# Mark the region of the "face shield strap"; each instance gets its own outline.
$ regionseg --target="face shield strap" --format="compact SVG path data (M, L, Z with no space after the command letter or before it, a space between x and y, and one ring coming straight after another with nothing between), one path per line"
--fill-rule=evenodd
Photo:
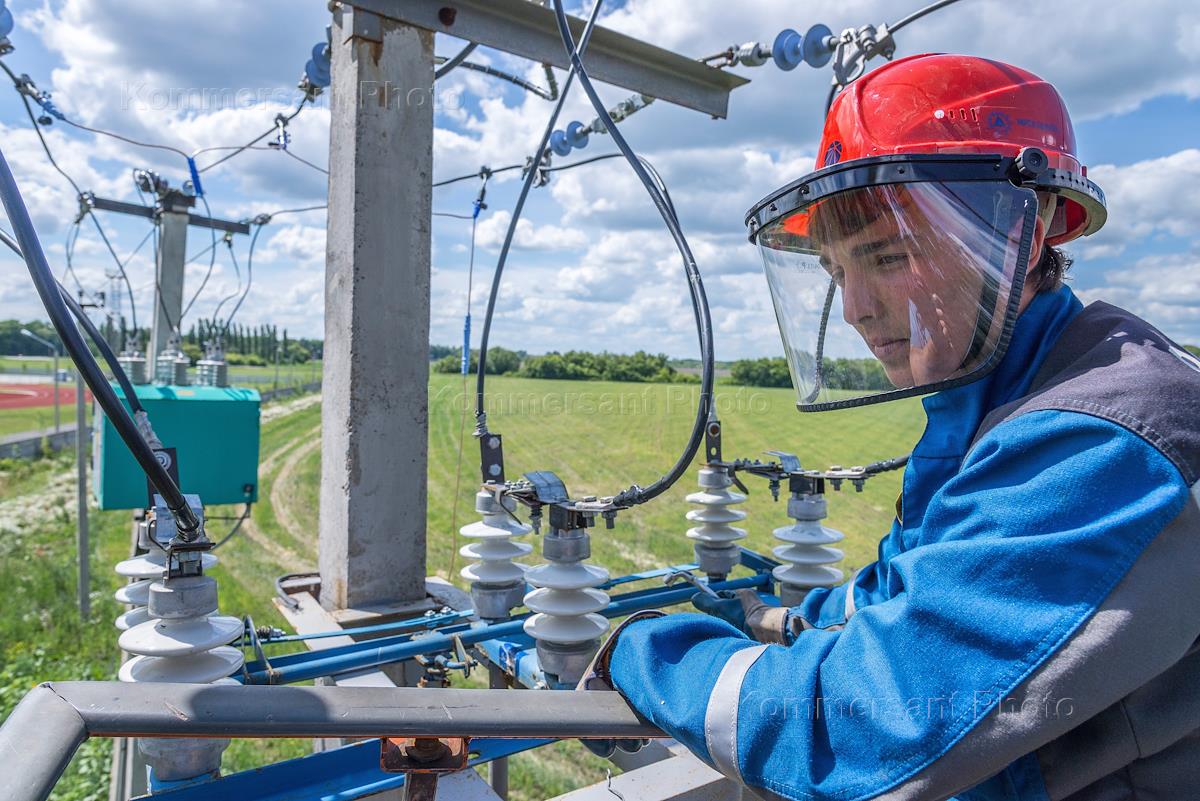
M824 303L815 355L815 376L814 389L801 402L806 404L812 402L824 387L823 362L823 356L825 337L829 317L837 287L836 283L831 278Z

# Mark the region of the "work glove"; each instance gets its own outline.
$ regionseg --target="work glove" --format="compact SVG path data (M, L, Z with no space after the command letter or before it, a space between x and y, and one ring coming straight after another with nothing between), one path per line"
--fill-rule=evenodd
M663 612L656 610L644 610L631 615L617 627L596 653L577 686L576 690L609 691L617 690L611 678L610 667L612 652L622 631L630 624L636 621L666 616ZM647 739L581 739L582 743L589 751L605 759L610 757L619 749L627 753L635 753L648 744Z
M697 592L691 599L694 606L700 611L724 620L759 642L775 644L789 645L794 635L789 629L787 609L766 604L753 589L742 589L734 591L723 590L715 597L705 592Z

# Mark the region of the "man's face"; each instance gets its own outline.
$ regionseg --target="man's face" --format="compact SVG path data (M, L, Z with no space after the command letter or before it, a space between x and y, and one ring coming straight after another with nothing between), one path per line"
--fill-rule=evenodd
M919 198L907 190L888 190L875 209L860 205L868 199L860 198L834 220L820 220L834 214L817 214L814 223L821 264L840 288L843 319L854 328L883 366L889 381L899 389L941 381L961 369L975 337L983 279L975 261L962 252L970 238L933 226ZM890 214L890 208L904 207L904 214Z

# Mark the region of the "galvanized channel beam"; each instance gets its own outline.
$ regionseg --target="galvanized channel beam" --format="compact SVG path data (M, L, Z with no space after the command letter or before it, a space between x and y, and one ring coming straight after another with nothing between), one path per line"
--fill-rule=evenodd
M75 751L89 736L274 738L281 737L498 737L512 739L571 738L658 738L665 734L638 716L616 692L544 692L533 705L524 693L507 690L428 690L413 688L269 687L171 684L129 684L118 682L43 683L27 694L0 729L0 756L9 780L5 790L10 801L33 801L47 798Z
M526 0L348 0L348 4L408 24L457 37L565 69L570 66L551 9ZM585 62L590 77L721 118L727 117L729 92L749 81L745 78L605 28L596 26L589 42ZM586 23L580 18L567 18L577 41Z

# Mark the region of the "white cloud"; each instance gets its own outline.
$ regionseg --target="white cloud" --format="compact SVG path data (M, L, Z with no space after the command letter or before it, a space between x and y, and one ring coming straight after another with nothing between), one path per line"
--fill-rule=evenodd
M1119 254L1138 241L1163 233L1178 237L1195 237L1200 235L1200 193L1196 188L1200 183L1200 149L1192 148L1161 158L1138 162L1127 166L1099 165L1090 171L1089 176L1105 190L1109 213L1108 221L1101 231L1080 243L1084 257L1099 257Z
M518 221L511 248L518 250L542 251L578 248L588 243L588 237L581 229L551 225L535 225L528 219L523 217ZM499 249L502 245L512 218L511 212L501 210L490 215L477 224L477 245L482 248Z
M82 121L186 149L248 142L295 102L294 81L329 19L323 5L265 0L229 11L216 0L198 0L184 8L151 0L130 0L117 10L100 0L47 0L35 10L17 10L16 52L6 60L20 71L29 70L62 108ZM534 190L514 243L521 258L510 265L497 308L497 342L627 350L643 347L685 355L697 347L679 258L648 197L621 158L554 173L550 187ZM634 147L657 167L669 186L713 304L719 356L779 353L772 313L755 251L745 240L743 213L764 194L812 169L828 70L781 71L771 66L736 70L754 81L731 96L729 119L718 121L658 102L621 125ZM1135 9L1101 0L1085 0L1070 7L1072 19L1087 19L1086 35L1064 33L1061 7L1046 3L1021 6L1019 21L1005 0L971 0L931 15L897 34L898 54L962 49L1024 66L1056 84L1078 120L1119 113L1165 93L1200 97L1200 7L1182 0L1148 0ZM800 17L789 0L761 0L740 4L705 0L629 0L601 23L689 55L717 52L735 41L771 40L779 29L824 22L834 29L898 18L902 10L883 0L811 0ZM438 84L434 152L437 179L523 162L545 125L550 104L493 78L459 69ZM1093 169L1091 176L1109 192L1110 221L1102 233L1078 246L1087 260L1170 239L1195 239L1200 151L1185 150L1165 158ZM249 324L271 321L296 333L320 335L323 304L324 212L277 218L262 234L255 256L254 285L239 317ZM214 215L231 218L325 203L327 177L275 151L250 151L203 175ZM95 137L55 124L46 133L61 163L87 189L120 199L135 200L129 167L153 166L177 185L187 174L179 156ZM52 257L61 261L62 241L75 211L74 191L46 162L19 106L0 106L0 138ZM466 299L465 229L457 224L435 224L433 334L436 341L457 341ZM474 299L482 302L521 171L494 176L479 227ZM290 124L293 152L323 167L327 161L329 113L325 98ZM1190 256L1181 256L1171 286L1133 287L1112 279L1104 289L1165 317L1187 307L1169 294L1185 285ZM113 262L92 231L85 230L76 252L76 269L84 281L103 287ZM17 317L40 311L14 270L0 281L0 309ZM238 283L224 251L197 309L205 315ZM472 56L544 85L541 66L482 48ZM152 267L147 250L128 266L144 316L150 307ZM437 210L466 211L479 184L468 180L435 194ZM103 218L120 254L129 252L144 232L144 222ZM558 122L590 121L595 114L576 86ZM594 135L588 148L554 164L614 151L608 136ZM39 36L54 68L48 71L21 44ZM626 97L625 89L598 87L607 104ZM439 36L437 53L454 53L462 42ZM244 272L248 240L239 236L234 244Z

